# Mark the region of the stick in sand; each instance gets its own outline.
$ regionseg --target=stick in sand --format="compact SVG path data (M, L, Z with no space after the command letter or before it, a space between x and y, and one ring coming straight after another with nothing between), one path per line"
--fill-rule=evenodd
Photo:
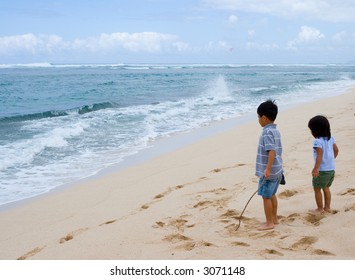
M249 199L244 208L239 218L239 223L236 228L236 232L238 230L241 224L241 221L243 214L245 211L248 205L251 200L255 195L261 187L265 179L264 177L259 187L258 188Z

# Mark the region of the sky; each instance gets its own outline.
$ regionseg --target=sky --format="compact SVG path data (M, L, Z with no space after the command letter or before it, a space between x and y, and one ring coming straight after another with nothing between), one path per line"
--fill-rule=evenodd
M30 0L0 0L0 64L39 63L176 63L220 63L224 64L267 63L355 63L355 0L161 0Z

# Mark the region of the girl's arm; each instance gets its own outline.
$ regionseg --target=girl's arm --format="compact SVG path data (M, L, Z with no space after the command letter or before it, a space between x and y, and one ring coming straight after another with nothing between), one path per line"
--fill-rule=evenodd
M321 163L323 152L324 151L320 148L318 147L314 149L316 150L316 152L317 156L316 154L316 159L314 167L312 171L312 176L314 177L318 177L319 175L319 168Z
M335 143L333 144L334 158L336 158L338 156L339 150L336 144Z

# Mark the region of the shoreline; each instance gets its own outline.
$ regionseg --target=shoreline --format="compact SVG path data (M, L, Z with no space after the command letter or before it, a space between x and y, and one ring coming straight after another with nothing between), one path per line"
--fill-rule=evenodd
M256 121L247 121L198 138L193 141L129 167L92 177L65 188L53 191L13 208L0 211L0 222L5 226L0 236L0 259L216 259L355 259L354 246L345 239L355 227L350 217L355 205L350 203L354 187L350 167L355 161L351 154L354 124L354 89L345 93L281 110L276 121L283 137L285 172L287 184L284 190L279 190L281 223L275 230L261 233L254 230L263 219L260 199L255 197L249 205L242 223L241 232L232 232L241 210L250 195L255 189L254 164L256 147L260 129ZM310 147L313 140L307 128L308 117L321 113L329 115L332 131L340 149L337 176L334 183L341 186L333 191L335 214L318 219L306 212L314 207L314 198L309 182L309 173L313 160ZM338 244L333 244L334 235L338 234ZM335 226L339 229L337 233L329 232Z
M251 113L245 115L237 116L233 118L214 122L205 126L199 127L192 130L178 133L157 139L153 140L150 145L138 151L134 154L125 157L122 161L103 168L94 174L69 183L58 186L44 193L30 197L10 202L0 205L0 212L20 207L31 201L66 190L68 188L74 187L79 184L103 177L144 163L155 158L192 144L197 142L205 138L212 137L217 134L225 132L231 129L236 128L251 121L254 117L255 114Z

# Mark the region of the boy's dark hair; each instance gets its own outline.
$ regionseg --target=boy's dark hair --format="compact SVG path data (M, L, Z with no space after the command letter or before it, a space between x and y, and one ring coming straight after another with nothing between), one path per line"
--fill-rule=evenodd
M261 117L265 115L269 120L273 121L276 119L278 112L278 108L274 101L269 99L270 100L264 101L266 102L261 103L257 109L257 114Z
M317 115L309 120L308 127L310 128L312 135L316 138L324 137L328 139L328 141L331 137L330 123L326 117L321 115Z

